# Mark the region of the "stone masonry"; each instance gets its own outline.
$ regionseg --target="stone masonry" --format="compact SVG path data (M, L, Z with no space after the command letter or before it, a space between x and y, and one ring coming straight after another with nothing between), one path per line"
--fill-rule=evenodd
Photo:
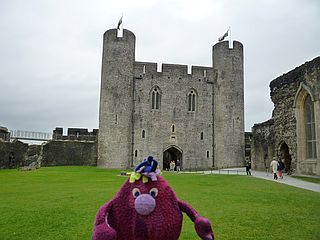
M259 170L264 170L265 155L269 164L274 156L278 156L286 158L291 162L291 169L297 173L304 174L320 175L320 82L320 57L318 57L273 80L270 84L270 92L271 98L274 104L274 108L271 120L261 124L255 124L253 127L253 147L252 152L253 164L253 168ZM314 119L312 125L315 130L308 134L314 135L316 154L312 158L308 158L306 153L307 149L306 128L304 103L307 96L310 96L312 100ZM262 132L266 132L268 128L268 134L261 135Z
M192 66L190 75L187 71L187 65L162 64L162 70L157 72L157 63L135 61L135 35L124 28L122 37L118 37L118 29L109 29L104 35L101 84L98 143L98 167L103 167L124 169L132 167L141 161L145 156L152 155L159 160L160 168L167 168L169 161L180 159L182 169L207 169L213 167L221 167L242 166L244 162L244 91L243 68L243 47L240 42L234 41L233 48L229 48L229 43L226 41L215 44L212 50L213 67L199 66Z

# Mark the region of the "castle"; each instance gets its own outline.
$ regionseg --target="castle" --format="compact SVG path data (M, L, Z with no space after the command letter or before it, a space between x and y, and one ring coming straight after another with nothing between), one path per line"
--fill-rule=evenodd
M239 42L233 40L233 47L229 49L229 41L223 41L214 45L212 51L212 67L206 66L192 66L190 75L187 70L187 65L162 64L162 72L157 72L157 63L135 61L135 36L131 31L124 29L120 37L117 29L110 29L104 33L100 101L97 167L126 169L134 166L147 156L152 155L159 160L160 168L168 169L170 161L180 160L182 169L208 169L214 167L242 166L244 162L244 88L243 65L243 45Z

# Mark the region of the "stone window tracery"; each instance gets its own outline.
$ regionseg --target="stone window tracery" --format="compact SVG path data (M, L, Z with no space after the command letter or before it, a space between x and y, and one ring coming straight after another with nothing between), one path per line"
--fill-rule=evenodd
M305 125L306 145L306 154L308 159L316 158L316 144L315 125L314 106L310 96L309 94L305 99L304 106L304 119Z

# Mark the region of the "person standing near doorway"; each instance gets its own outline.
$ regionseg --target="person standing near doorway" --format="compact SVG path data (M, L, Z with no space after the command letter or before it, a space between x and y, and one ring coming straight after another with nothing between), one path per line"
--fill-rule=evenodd
M246 173L247 175L251 175L251 162L247 161L246 164Z
M273 157L273 159L270 164L270 166L273 172L274 179L277 180L278 178L277 174L278 166L278 162L276 157Z
M180 161L181 160L177 159L176 164L176 169L178 173L181 169L180 168Z
M172 161L174 160L170 161L170 171L174 171L175 165L174 161Z

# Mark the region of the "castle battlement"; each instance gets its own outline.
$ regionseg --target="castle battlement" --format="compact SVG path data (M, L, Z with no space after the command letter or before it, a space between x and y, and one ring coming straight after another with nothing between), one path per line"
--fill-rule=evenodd
M206 77L211 73L213 69L212 67L204 66L191 66L191 72L189 75L188 70L188 65L176 64L171 64L165 63L161 64L161 69L160 73L157 69L158 69L158 63L148 62L136 62L135 61L134 66L135 75L138 76L146 74L152 74L157 76L162 75L170 77L175 77L173 76L182 77L186 76L197 77Z

